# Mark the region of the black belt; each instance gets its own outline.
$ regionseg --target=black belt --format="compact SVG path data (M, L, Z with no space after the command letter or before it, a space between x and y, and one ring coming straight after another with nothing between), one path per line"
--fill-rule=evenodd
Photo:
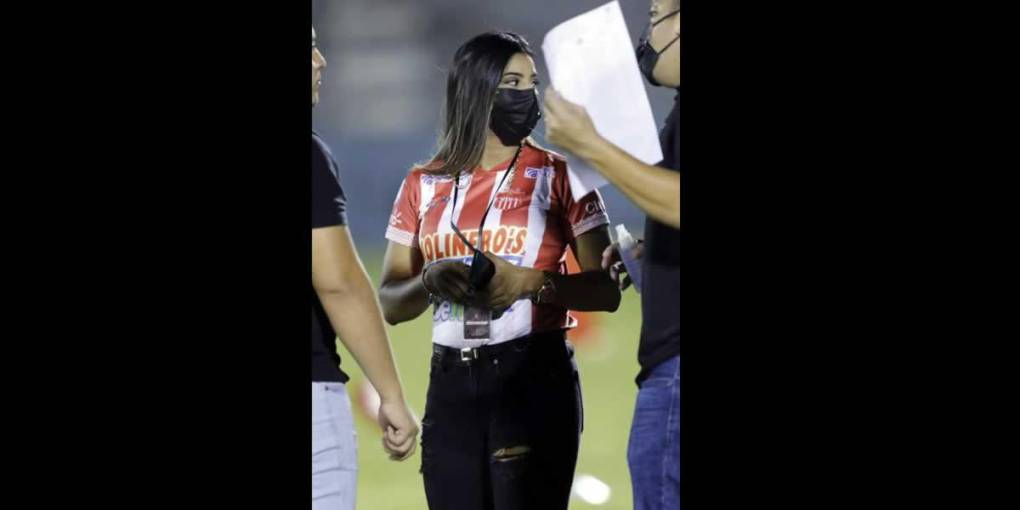
M520 355L526 353L546 354L553 355L566 353L572 357L572 349L568 348L564 329L550 332L539 333L521 337L494 345L488 345L475 348L456 348L433 344L433 352L440 362L448 362L452 361L458 364L468 364L477 360L490 360L508 354Z

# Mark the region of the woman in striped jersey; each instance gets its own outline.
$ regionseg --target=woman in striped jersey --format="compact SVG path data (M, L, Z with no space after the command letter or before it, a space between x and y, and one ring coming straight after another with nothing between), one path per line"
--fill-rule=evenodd
M605 207L597 190L577 199L572 194L564 158L534 144L528 137L540 116L531 48L521 36L507 32L491 32L473 38L456 51L448 77L443 129L435 156L409 173L397 194L386 235L389 241L379 296L386 319L391 325L416 318L432 305L433 351L422 438L422 470L429 509L567 509L583 419L579 381L571 347L564 332L577 323L567 311L616 311L621 296L616 284L601 268L601 253L610 244ZM471 266L487 266L484 256L496 270L489 281L472 279ZM564 263L569 246L583 272L567 276Z

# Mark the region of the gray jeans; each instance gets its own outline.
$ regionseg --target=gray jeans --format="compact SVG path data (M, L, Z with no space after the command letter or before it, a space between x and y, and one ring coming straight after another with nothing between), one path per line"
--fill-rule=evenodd
M350 402L344 384L331 382L312 382L312 510L354 510L356 498L357 458L357 444Z

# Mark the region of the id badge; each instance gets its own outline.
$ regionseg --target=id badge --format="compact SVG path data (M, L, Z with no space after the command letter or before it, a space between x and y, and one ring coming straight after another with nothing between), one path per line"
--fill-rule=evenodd
M478 307L466 306L464 310L464 338L468 340L489 340L490 334L492 315L491 310Z

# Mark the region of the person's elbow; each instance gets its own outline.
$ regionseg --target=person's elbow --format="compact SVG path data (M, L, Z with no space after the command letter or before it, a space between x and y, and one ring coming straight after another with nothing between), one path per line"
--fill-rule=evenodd
M395 326L409 319L400 313L399 304L395 303L390 294L391 289L384 283L379 289L377 295L384 320L389 326Z
M383 305L382 307L383 317L386 323L391 326L395 326L407 320L401 316L397 311L390 307Z
M614 283L608 292L607 301L606 311L612 313L617 311L619 307L621 300L621 293L618 287Z
M313 279L313 287L317 295L322 299L338 298L348 296L353 292L354 287L353 283L350 279L339 276L335 276L337 277Z
M371 285L366 274L362 271L352 269L335 273L317 278L313 275L313 287L315 291L322 300L332 300L363 299L372 295Z
M383 310L383 316L386 323L391 326L395 326L403 322L399 317L388 311L385 307Z
M670 209L670 213L667 219L666 223L671 227L675 229L679 229L682 223L681 218L682 211L678 202Z

